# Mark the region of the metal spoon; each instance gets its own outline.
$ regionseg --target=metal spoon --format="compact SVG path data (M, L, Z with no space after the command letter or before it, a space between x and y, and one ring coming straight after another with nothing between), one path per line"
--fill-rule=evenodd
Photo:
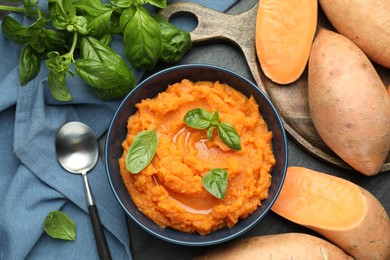
M95 237L100 259L111 259L110 253L103 230L98 212L92 196L87 177L87 172L94 167L98 159L98 145L96 137L89 127L82 123L78 122L69 122L62 126L57 133L55 139L56 155L63 168L72 173L82 175L86 195L86 199Z

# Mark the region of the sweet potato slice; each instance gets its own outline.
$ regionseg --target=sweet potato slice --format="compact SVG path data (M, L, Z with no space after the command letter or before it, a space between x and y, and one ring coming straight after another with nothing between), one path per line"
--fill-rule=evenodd
M368 58L354 43L344 36L338 33L324 29L320 29L313 43L309 60L308 77L308 97L310 114L315 128L322 139L337 155L357 171L369 176L377 174L385 161L390 149L390 101L386 93L386 89L381 79Z
M209 259L218 260L256 260L260 259L265 260L292 259L296 260L303 259L330 259L334 260L353 259L345 253L345 252L333 244L323 239L312 235L300 233L287 233L283 234L260 236L245 238L228 245L221 246L207 252L202 255L195 257L195 260L205 260Z
M260 0L258 7L258 11L256 20L255 43L257 54L261 67L265 75L274 82L281 84L288 84L293 82L299 78L305 69L308 59L317 24L317 11L318 5L316 0L292 0L288 1L272 0Z
M280 194L272 208L272 211L293 222L302 225L315 231L322 235L341 248L348 254L357 259L390 259L390 222L389 217L382 205L371 193L359 186L344 179L308 169L303 167L289 167L287 173L285 181Z

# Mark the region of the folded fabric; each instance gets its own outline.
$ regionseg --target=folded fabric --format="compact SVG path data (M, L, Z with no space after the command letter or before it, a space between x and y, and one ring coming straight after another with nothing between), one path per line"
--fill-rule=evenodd
M65 103L54 100L50 92L47 79L48 71L44 65L38 76L24 87L20 87L18 62L21 46L11 43L0 31L0 53L2 60L0 67L0 164L2 168L0 172L0 259L97 259L98 256L85 198L85 194L81 176L68 173L60 166L55 156L54 137L59 128L68 121L80 121L91 127L97 137L101 137L107 129L120 100L104 101L98 99L78 77L68 77L67 81L74 100ZM129 236L124 212L116 200L110 188L102 160L99 158L98 164L89 172L88 177L93 195L101 218L109 248L113 259L131 259ZM77 228L75 241L67 241L50 238L43 230L43 223L47 213L54 210L61 210L73 218ZM193 0L196 2L223 12L237 1L217 1ZM119 53L123 53L120 38L114 38L111 47ZM28 21L20 14L12 14L13 17L27 25ZM133 70L138 82L142 77L143 71ZM41 5L47 4L43 0Z

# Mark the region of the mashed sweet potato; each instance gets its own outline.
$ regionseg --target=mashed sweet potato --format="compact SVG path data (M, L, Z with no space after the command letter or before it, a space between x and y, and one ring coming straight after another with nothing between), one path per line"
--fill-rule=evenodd
M168 227L185 232L197 232L203 235L225 226L230 227L234 226L240 218L245 218L259 207L261 203L268 195L268 190L271 183L271 170L275 164L275 160L272 149L272 135L259 112L258 105L253 97L248 98L228 85L217 82L202 81L194 83L188 80L171 85L165 92L159 94L156 98L144 100L137 105L138 111L128 119L128 134L122 145L124 150L123 156L119 161L122 178L135 204L146 216L162 227ZM213 113L218 109L221 121L230 122L240 136L242 149L238 151L231 150L221 140L215 132L209 141L205 130L199 130L190 128L184 124L183 120L185 113L194 108L203 108ZM126 170L126 154L136 134L140 131L155 128L158 134L158 145L155 156L149 165L138 174L132 174ZM206 191L202 184L202 178L211 168L224 168L228 173L228 184L225 196L223 200L216 198Z

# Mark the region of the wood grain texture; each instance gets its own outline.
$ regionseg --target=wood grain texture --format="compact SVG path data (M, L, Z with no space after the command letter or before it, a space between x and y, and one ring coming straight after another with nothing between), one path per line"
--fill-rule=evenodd
M307 86L307 68L298 80L288 85L280 85L273 82L266 77L261 69L256 55L255 46L255 28L258 5L256 4L249 10L240 14L227 14L216 11L194 3L179 2L168 5L167 8L160 10L159 14L169 21L176 17L183 16L188 16L194 18L198 21L198 25L191 33L192 41L194 45L199 44L204 44L222 41L233 44L241 50L246 59L249 68L258 87L267 94L275 106L282 118L286 130L293 139L303 148L315 156L332 165L353 171L353 169L336 155L321 139L315 129L309 113ZM386 87L390 84L390 75L389 70L378 65L374 64ZM323 27L334 30L326 18L322 10L319 10L318 21L318 28ZM381 167L380 172L382 172L390 170L390 154L389 154L384 165Z

